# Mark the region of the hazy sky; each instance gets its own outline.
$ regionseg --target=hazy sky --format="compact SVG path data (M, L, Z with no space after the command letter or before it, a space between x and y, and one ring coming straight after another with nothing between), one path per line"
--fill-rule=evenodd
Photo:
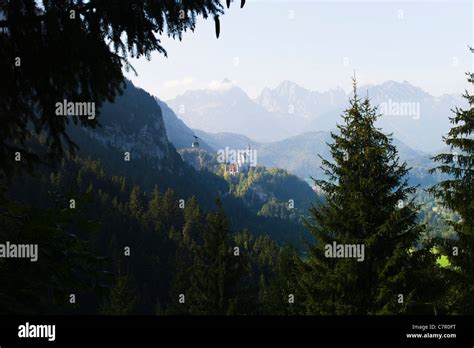
M239 0L221 17L221 35L219 39L215 37L213 20L200 20L194 33L188 31L181 42L164 37L162 41L168 53L168 58L153 53L151 62L144 59L131 61L139 76L127 75L135 84L164 100L170 99L186 90L215 87L225 78L234 81L253 98L265 87L276 87L282 80L291 80L309 89L322 91L339 86L348 91L350 87L350 78L355 69L361 84L382 82L387 80L408 81L435 95L446 93L460 93L468 86L463 72L474 71L474 61L467 45L473 46L474 18L473 0L421 1L331 1L309 0L304 1L248 0L244 8L240 9Z

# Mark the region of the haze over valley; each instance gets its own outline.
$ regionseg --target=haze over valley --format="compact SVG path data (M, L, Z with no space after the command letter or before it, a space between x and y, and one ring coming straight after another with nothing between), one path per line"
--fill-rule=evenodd
M341 114L348 108L348 101L352 93L347 93L341 88L321 92L308 90L291 81L285 80L274 89L264 88L257 98L253 99L234 83L225 78L216 89L190 90L166 102L158 101L163 110L164 120L170 141L179 149L190 147L195 135L199 137L203 148L214 152L227 147L234 149L245 149L249 146L258 151L258 164L270 168L282 168L306 180L311 176L318 177L322 175L320 154L323 158L330 158L327 144L332 142L330 132L337 132L337 124L342 122ZM437 180L427 173L432 164L430 157L445 149L441 137L448 132L451 109L465 103L460 95L446 94L436 97L407 82L387 81L381 84L360 86L358 92L360 98L368 96L373 104L379 106L380 117L377 124L386 134L392 134L401 158L413 167L412 180L414 184L429 185Z

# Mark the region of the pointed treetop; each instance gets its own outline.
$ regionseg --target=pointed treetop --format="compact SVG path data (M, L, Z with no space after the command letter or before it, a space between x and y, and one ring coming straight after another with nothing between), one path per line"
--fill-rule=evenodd
M354 99L357 100L357 85L356 72L354 69L354 74L352 78L352 83L353 89Z

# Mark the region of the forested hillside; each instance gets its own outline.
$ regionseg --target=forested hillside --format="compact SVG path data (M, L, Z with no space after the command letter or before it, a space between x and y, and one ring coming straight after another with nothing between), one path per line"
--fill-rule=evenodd
M72 267L78 276L86 271L89 281L88 288L84 289L73 282L66 269L47 274L41 271L33 273L24 269L30 276L21 278L10 284L15 287L4 287L3 295L15 300L6 307L7 312L16 311L16 306L24 306L23 310L29 312L59 313L63 312L120 314L141 313L157 314L180 313L178 298L179 293L199 295L199 291L189 292L190 288L202 286L200 272L205 272L209 278L207 269L196 269L200 258L207 257L200 262L215 262L216 272L223 266L225 271L234 267L221 259L216 252L229 252L228 260L236 260L236 277L230 276L226 286L241 289L230 296L226 293L227 306L218 308L222 314L257 313L265 310L256 304L258 295L274 277L274 268L279 259L279 247L267 236L255 236L246 231L232 229L219 201L213 211L204 212L194 197L182 201L171 189L161 190L157 187L150 191L129 183L126 177L108 175L100 163L96 160L66 157L55 171L44 168L34 177L26 176L13 182L8 193L27 205L2 204L2 232L13 241L15 233L14 224L26 223L20 215L27 214L26 224L37 231L40 226L34 225L45 218L31 214L46 209L58 220L44 221L45 227L54 230L54 223L61 225L68 241L65 248L53 234L31 235L32 240L44 245L49 244L70 255L71 259L65 258L64 267ZM75 306L64 305L67 296L63 291L68 288L73 289L78 300ZM30 287L35 288L35 297L27 301ZM42 249L39 258L48 258L48 249ZM206 312L218 314L216 307L207 306ZM56 292L59 298L48 299L48 291ZM90 265L85 257L74 256L80 252L90 256ZM232 256L236 246L240 249L241 257ZM202 310L197 308L185 310L198 315ZM20 280L23 284L20 291L15 293ZM9 269L3 267L3 275L7 276ZM42 298L42 302L35 302L34 298ZM64 214L72 221L69 225Z

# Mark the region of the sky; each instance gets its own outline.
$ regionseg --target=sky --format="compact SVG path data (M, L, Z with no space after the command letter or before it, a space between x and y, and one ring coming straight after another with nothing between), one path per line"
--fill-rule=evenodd
M130 60L139 75L126 74L136 85L165 101L171 99L187 90L211 88L219 88L222 79L228 79L243 89L250 97L255 98L264 87L274 88L284 80L291 80L310 90L324 91L339 87L349 92L351 85L351 77L355 71L360 84L377 84L388 80L407 81L436 96L447 93L460 95L468 86L464 73L468 71L474 71L474 60L467 46L474 46L473 38L474 26L474 0L393 1L251 0L241 9L239 0L221 17L221 38L216 39L213 19L199 20L195 32L186 32L181 42L163 36L162 43L168 54L167 58L157 53L152 54L150 62L144 58Z

